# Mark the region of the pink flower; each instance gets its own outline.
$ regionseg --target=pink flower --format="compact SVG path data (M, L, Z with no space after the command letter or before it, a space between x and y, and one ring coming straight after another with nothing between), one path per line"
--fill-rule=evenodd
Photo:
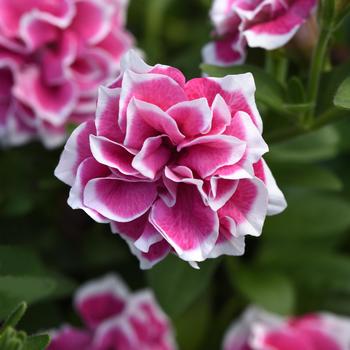
M232 325L226 334L223 346L223 350L311 350L344 350L349 348L350 340L350 321L346 319L329 314L318 314L303 316L298 318L284 319L255 308L251 308L243 315L242 319Z
M158 306L151 292L146 290L131 294L128 289L118 277L113 275L109 275L103 278L90 282L83 286L77 291L75 299L75 308L85 324L86 329L78 329L67 325L56 331L52 332L52 341L47 350L121 350L137 350L141 349L148 350L175 350L176 347L173 334L169 320Z
M7 146L22 144L32 139L40 139L48 147L55 147L65 140L65 128L68 123L78 123L94 115L98 85L109 80L119 69L120 57L132 44L133 38L125 29L126 0L0 0L0 144Z
M113 231L120 234L128 243L132 252L140 259L142 268L148 268L165 257L170 252L176 253L180 258L189 262L198 262L224 254L233 255L244 254L244 235L260 235L266 215L279 213L286 207L285 200L262 156L269 150L262 137L262 121L254 101L255 84L251 73L221 78L198 78L186 82L180 70L164 65L149 66L131 51L123 60L121 75L110 88L101 88L98 100L96 119L83 124L74 131L67 143L55 172L57 177L72 187L68 201L70 207L83 209L95 220L102 223L110 223Z
M301 26L312 13L317 4L317 0L214 0L210 15L215 29L214 31L215 41L208 44L203 48L203 57L205 62L211 64L225 66L244 63L246 54L246 46L263 48L267 50L272 50L284 46L295 34Z

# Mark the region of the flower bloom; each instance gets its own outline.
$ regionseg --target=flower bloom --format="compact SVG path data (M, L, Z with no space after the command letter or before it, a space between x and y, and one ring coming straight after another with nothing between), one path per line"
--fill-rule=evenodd
M272 50L283 46L293 37L300 27L308 18L311 15L317 4L317 0L214 0L210 14L211 20L214 26L214 33L215 41L208 44L203 48L203 56L205 63L217 65L226 66L243 63L246 55L246 46L253 47L259 47L268 50Z
M346 319L329 314L316 314L308 315L296 318L284 319L255 308L251 308L243 315L242 319L236 322L231 326L226 335L223 346L223 350L326 350L342 350L349 349L350 339L350 321Z
M103 278L86 283L77 291L74 302L76 311L80 316L86 328L80 329L67 325L58 330L52 332L52 341L47 350L117 350L121 349L136 350L175 350L176 348L173 334L169 320L157 304L151 292L146 290L131 294L120 278L111 274Z
M56 147L65 140L65 126L69 123L78 123L94 116L98 86L111 78L119 69L121 55L132 45L133 39L124 26L127 4L126 0L0 0L0 144L7 146L22 144L32 139L40 139L48 147Z
M224 254L233 255L244 254L244 235L260 235L266 215L280 213L286 206L285 200L262 156L269 149L262 137L262 121L254 101L255 84L251 73L220 78L198 78L186 82L181 72L175 68L163 65L149 66L131 51L122 61L122 73L112 87L100 89L96 118L81 125L74 131L67 143L55 172L56 176L71 187L68 203L73 208L83 209L96 221L111 224L112 231L118 233L128 242L132 252L141 260L141 268L148 268L165 257L170 252L174 252L182 259L191 263L198 262Z

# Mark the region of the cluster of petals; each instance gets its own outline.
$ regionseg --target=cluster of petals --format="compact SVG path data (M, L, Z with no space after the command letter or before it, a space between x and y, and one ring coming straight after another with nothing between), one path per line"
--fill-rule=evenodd
M285 319L256 308L250 308L245 313L241 319L234 323L229 329L225 337L223 347L224 350L326 350L348 350L350 347L350 320L342 317L327 313L311 314L295 318L289 318Z
M81 287L76 294L74 304L76 310L84 324L84 328L77 328L69 325L65 325L51 333L52 340L47 350L172 350L176 349L174 337L170 322L156 302L152 294L148 289L132 294L118 276L108 275L102 278L89 282Z
M96 118L80 125L72 134L65 147L55 172L56 176L71 187L68 203L74 209L82 209L98 222L110 223L113 232L118 233L127 241L132 251L141 261L141 268L150 268L171 252L195 266L197 262L224 254L231 255L240 255L244 253L244 239L246 235L260 236L266 215L280 213L286 206L286 202L262 156L269 149L262 136L262 122L254 100L255 86L253 77L250 73L219 78L198 78L187 81L180 71L172 67L161 65L149 66L131 50L122 60L121 73L117 80L109 87L100 88Z
M317 4L317 0L214 0L210 14L211 20L214 27L214 41L207 44L203 49L203 58L205 63L223 66L227 66L243 63L245 59L247 46L252 47L258 47L268 50L272 50L284 46L296 33L301 26L310 16L313 12Z
M78 123L94 116L98 87L109 80L119 70L121 55L132 46L133 38L125 29L125 18L128 0L0 0L0 145L5 146L19 145L34 139L40 139L46 147L55 147L64 142L66 125L70 123Z

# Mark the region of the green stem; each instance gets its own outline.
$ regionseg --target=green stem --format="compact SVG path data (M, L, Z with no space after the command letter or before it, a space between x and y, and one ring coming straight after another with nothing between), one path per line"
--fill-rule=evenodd
M265 71L269 74L275 77L280 83L284 85L285 83L289 65L288 59L285 57L283 52L274 50L276 51L266 51L265 56Z
M307 114L305 120L306 124L311 124L315 116L315 109L320 85L321 75L324 69L325 63L327 59L327 51L332 34L332 29L325 27L323 27L320 34L318 42L313 55L308 85L308 99L312 106L310 110Z
M281 56L278 57L276 61L276 77L279 82L283 85L285 84L289 66L289 62L287 58L281 55Z
M315 119L309 127L304 127L296 125L280 130L273 132L268 133L264 136L269 143L276 143L286 141L289 139L317 130L330 123L335 122L343 118L348 116L349 114L348 110L343 110L332 107L326 111L322 114L321 114L319 118Z
M274 75L274 68L275 64L274 59L274 55L273 51L265 51L265 71L271 75Z

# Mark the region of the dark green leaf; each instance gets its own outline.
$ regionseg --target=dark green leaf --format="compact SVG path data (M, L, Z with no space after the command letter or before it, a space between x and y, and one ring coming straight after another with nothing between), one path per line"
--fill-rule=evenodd
M314 132L294 138L291 140L274 145L271 146L268 156L270 159L288 162L303 162L318 161L332 158L338 153L339 147L339 136L336 130L333 126L328 126Z
M0 246L0 275L18 275L16 274L25 275L36 275L42 273L44 268L40 260L37 255L30 250L22 247L4 246Z
M13 276L0 276L0 298L1 302L0 307L0 318L4 318L19 302L24 301L30 304L31 303L47 297L55 291L56 285L55 281L52 279L44 277Z
M318 114L334 106L334 97L340 85L344 80L344 78L350 75L350 62L346 62L346 63L335 68L322 76L321 84L321 88L319 92L319 97L317 103L317 108Z
M276 176L278 184L283 188L288 187L300 187L310 189L340 191L343 187L342 182L337 175L326 167L311 164L285 163L287 162L277 163L270 162L269 165Z
M345 79L341 85L339 87L334 98L334 105L337 107L346 109L350 109L350 76L349 78Z
M156 295L159 302L164 309L171 317L175 317L181 315L204 291L208 286L218 261L218 259L207 261L200 264L200 270L193 269L185 262L174 256L169 256L169 257L149 271L148 272L148 280Z
M210 325L210 301L207 295L200 298L182 315L175 320L175 324L177 340L180 349L185 350L193 350L202 349L201 345L208 329Z
M295 293L293 285L287 277L278 273L266 270L240 268L235 275L236 285L240 292L248 299L250 303L258 305L269 311L281 314L289 314L293 313L295 305Z
M8 317L4 323L1 329L2 330L4 330L8 327L13 327L13 329L22 318L27 309L27 305L25 302L21 302L12 312ZM1 330L0 332L1 334Z
M304 103L306 99L306 94L305 89L302 82L301 81L298 77L294 76L288 81L287 90L288 101L291 103L295 104Z
M48 345L50 341L50 339L48 335L34 335L36 336L31 336L27 338L23 348L23 350L45 350Z
M307 239L315 239L321 236L328 235L334 236L335 233L343 233L346 229L350 227L350 203L346 201L340 196L333 194L298 191L294 190L287 195L288 208L281 214L277 216L269 218L264 227L265 237L278 240L285 240L286 238L294 240Z

